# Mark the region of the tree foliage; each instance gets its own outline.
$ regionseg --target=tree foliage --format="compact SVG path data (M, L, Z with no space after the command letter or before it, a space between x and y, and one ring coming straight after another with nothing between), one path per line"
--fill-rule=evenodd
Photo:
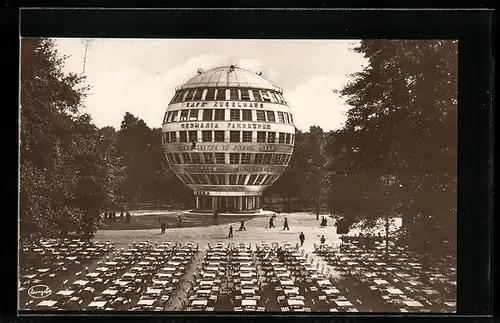
M84 82L84 76L73 74L64 74L62 70L66 58L59 55L53 40L42 38L23 38L21 42L21 90L20 161L20 203L19 214L21 239L35 239L41 236L52 237L59 237L74 233L80 236L91 236L95 228L96 218L100 210L113 200L114 185L118 171L113 167L116 156L110 148L111 142L107 142L99 136L99 131L91 122L91 118L86 114L79 113L80 108L89 88Z
M348 112L346 127L332 135L328 143L330 178L329 206L332 212L341 214L353 222L362 220L372 223L377 219L388 214L402 214L404 235L414 247L425 248L429 244L433 244L434 250L454 248L456 243L456 162L457 50L457 41L425 40L409 41L366 40L353 50L365 55L369 63L362 71L353 75L351 82L340 91L352 108Z
M122 157L121 164L125 173L125 178L118 189L120 198L122 202L131 203L136 203L143 202L157 204L173 204L178 201L192 195L192 193L169 169L161 144L161 128L149 128L144 121L127 112L124 117L121 124L121 128L118 133L117 146L118 154Z
M325 163L325 156L323 153L323 147L326 136L322 129L317 126L311 126L308 133L296 129L294 150L292 157L286 170L274 184L265 191L267 195L278 194L289 203L291 199L298 199L298 209L304 209L306 206L315 205L318 199L322 199L325 185L324 167Z
M352 80L340 92L350 106L345 127L341 130L325 132L319 127L311 127L308 132L296 131L294 152L288 167L275 184L266 190L265 195L277 194L290 202L293 198L303 207L325 199L331 213L346 220L347 225L360 222L372 227L380 218L399 213L403 218L402 236L415 247L434 251L449 250L456 245L456 170L457 42L453 41L426 40L410 41L368 40L361 43L354 51L364 54L369 63L361 72L352 75ZM21 44L20 210L21 235L23 239L44 236L64 236L71 232L90 237L95 229L97 214L122 202L133 203L177 204L192 198L192 193L169 169L161 144L161 129L148 127L144 121L127 112L118 131L111 127L97 128L89 116L80 111L89 88L81 75L62 73L65 57L60 56L52 39L24 38Z

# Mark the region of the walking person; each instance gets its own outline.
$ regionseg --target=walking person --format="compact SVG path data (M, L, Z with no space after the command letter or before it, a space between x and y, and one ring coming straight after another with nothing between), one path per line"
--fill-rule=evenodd
M284 262L285 260L285 255L284 251L280 246L277 251L277 256L280 262Z
M122 222L123 224L124 220L124 215L123 210L120 214L120 222Z
M325 235L322 235L320 241L320 248L323 249L324 247L325 242L326 240L324 236Z
M240 225L240 229L239 227L238 231L242 231L242 230L246 231L245 224L244 225L244 220L242 220Z
M287 229L288 231L289 229L289 227L287 217L285 217L284 222L283 230Z
M166 229L166 225L165 220L161 223L161 234L164 234Z
M274 215L270 217L269 222L269 228L274 228Z
M229 227L229 233L228 238L232 238L233 236L233 228L231 224Z
M182 223L182 220L180 214L178 216L178 227L181 227Z
M299 236L300 244L301 242L300 246L302 247L305 240L305 236L303 232L301 232Z

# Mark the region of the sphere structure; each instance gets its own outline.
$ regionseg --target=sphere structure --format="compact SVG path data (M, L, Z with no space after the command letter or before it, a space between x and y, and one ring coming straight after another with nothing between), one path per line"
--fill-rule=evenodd
M230 213L255 212L262 208L262 192L275 182L287 167L293 152L295 132L291 110L283 96L282 89L273 85L259 74L232 65L219 67L206 71L198 70L198 74L177 88L163 118L162 144L170 167L182 182L192 189L196 198L196 209Z

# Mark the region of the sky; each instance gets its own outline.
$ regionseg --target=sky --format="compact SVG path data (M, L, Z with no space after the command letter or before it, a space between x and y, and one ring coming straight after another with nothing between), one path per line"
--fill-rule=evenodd
M199 68L204 70L223 65L234 65L255 72L262 72L262 76L275 85L282 88L285 99L289 102L296 126L305 132L312 126L320 126L326 131L340 129L345 121L348 108L344 98L333 92L342 88L350 79L349 75L362 70L367 61L362 55L351 51L359 41L353 40L282 40L230 39L120 39L102 38L96 39L56 38L59 54L69 56L66 61L64 72L82 73L85 54L85 41L89 43L85 63L86 83L92 87L82 110L91 115L94 123L99 127L112 126L119 130L124 114L129 112L145 121L149 127L160 128L166 107L174 94L174 89L196 75Z

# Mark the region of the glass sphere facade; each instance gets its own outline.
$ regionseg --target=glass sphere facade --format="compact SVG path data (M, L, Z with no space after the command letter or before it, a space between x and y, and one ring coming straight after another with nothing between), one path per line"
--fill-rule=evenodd
M287 167L293 152L295 132L291 110L283 96L282 89L273 85L260 75L235 66L221 66L206 72L199 70L197 75L176 89L175 94L167 108L163 119L162 142L167 160L171 169L183 183L192 189L196 197L196 209L235 213L259 210L262 204L261 198L264 190L275 182Z

